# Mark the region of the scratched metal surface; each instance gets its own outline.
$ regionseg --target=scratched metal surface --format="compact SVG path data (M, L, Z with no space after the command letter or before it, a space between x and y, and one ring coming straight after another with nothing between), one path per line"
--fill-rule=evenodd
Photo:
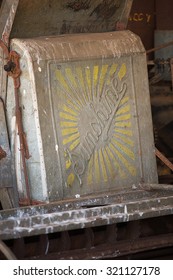
M116 28L116 23L120 21L125 29L133 0L94 0L96 1L88 0L39 0L35 1L27 0L20 0L11 36L11 38L27 38L39 36L47 36L68 33L79 33L102 32L114 31Z
M137 188L127 193L120 193L118 196L112 193L101 195L96 198L94 196L83 199L70 200L65 202L53 203L43 205L27 207L3 211L0 212L0 239L12 239L29 236L51 233L96 226L107 225L115 223L126 222L136 220L173 214L173 193L169 191L144 192L140 188L136 187Z
M112 190L118 192L125 188L130 189L132 185L142 181L152 183L157 183L157 174L153 140L147 73L145 52L139 38L129 31L117 32L112 33L69 35L55 37L31 39L16 39L12 41L11 47L21 55L21 68L22 72L20 94L22 109L23 122L31 157L27 162L32 195L33 200L50 201L78 197L89 194ZM9 131L13 133L11 123L14 103L12 89L9 79L7 100ZM19 192L21 197L25 194L25 190L20 162L19 152L16 152L17 175Z

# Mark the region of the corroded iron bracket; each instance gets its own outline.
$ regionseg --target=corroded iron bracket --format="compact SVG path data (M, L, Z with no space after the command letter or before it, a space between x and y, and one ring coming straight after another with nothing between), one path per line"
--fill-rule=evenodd
M1 39L0 41L0 47L2 48L4 53L6 57L6 64L4 65L4 69L7 73L7 75L11 77L13 80L14 84L14 88L16 116L16 120L19 138L20 140L20 148L22 160L23 169L26 187L27 196L26 201L27 199L27 204L31 204L30 193L29 182L26 165L25 159L27 159L31 156L29 156L28 146L26 140L25 134L23 130L22 119L20 104L19 99L18 90L20 86L20 77L21 73L19 61L20 57L15 51L8 51L8 49L5 44Z

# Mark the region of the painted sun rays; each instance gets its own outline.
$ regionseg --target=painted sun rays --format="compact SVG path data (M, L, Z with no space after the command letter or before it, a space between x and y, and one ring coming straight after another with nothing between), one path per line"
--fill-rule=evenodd
M89 185L99 185L100 182L110 182L118 176L125 178L129 174L135 177L136 171L134 164L134 146L132 134L129 98L127 94L127 87L124 81L127 69L125 64L120 65L114 64L98 64L90 66L81 66L75 62L72 67L66 67L62 70L60 69L56 71L56 78L58 82L59 112L60 126L66 164L65 163L66 173L66 182L68 186L72 186L78 182L83 183L83 179ZM110 123L109 128L106 128L107 123ZM85 110L86 116L84 114Z

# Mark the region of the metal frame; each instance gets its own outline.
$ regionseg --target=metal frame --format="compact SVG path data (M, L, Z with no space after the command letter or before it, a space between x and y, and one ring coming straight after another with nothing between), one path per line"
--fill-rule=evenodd
M162 185L163 190L152 191L152 187L157 187L152 185L148 184L148 185L133 186L132 192L115 194L111 193L101 195L97 197L89 197L81 199L71 200L63 202L19 208L10 210L1 211L0 216L0 239L12 239L36 235L45 234L70 230L79 229L97 226L115 224L115 223L126 222L153 217L156 217L173 214L173 185L165 187L166 191L164 190L164 186ZM144 191L145 187L148 191Z

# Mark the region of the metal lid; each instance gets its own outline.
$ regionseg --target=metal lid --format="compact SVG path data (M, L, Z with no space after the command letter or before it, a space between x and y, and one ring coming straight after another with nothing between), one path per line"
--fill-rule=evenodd
M119 58L124 55L127 56L139 53L144 53L145 50L141 41L139 37L130 31L126 30L121 32L120 31L114 32L99 33L79 34L68 34L57 36L42 37L22 39L18 38L11 40L11 47L21 54L21 51L27 54L27 52L33 61L50 60L66 61L84 59L94 59L102 57L117 57Z

